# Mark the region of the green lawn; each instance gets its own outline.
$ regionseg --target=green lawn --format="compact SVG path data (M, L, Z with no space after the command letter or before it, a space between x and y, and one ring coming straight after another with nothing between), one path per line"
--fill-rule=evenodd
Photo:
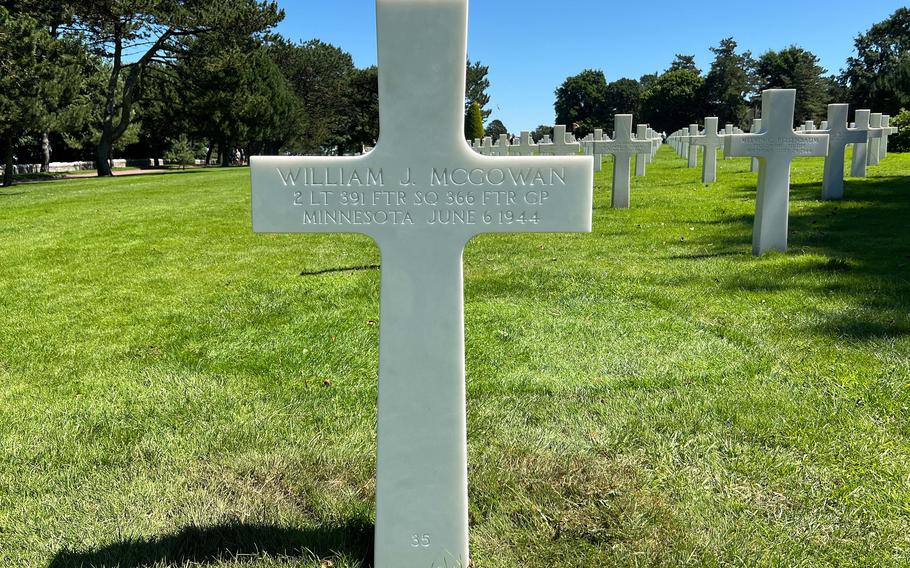
M890 156L864 180L849 180L843 202L820 202L821 159L794 162L790 253L751 257L755 177L746 158L719 162L719 183L708 188L665 146L644 179L634 179L632 210L609 209L609 161L597 179L593 235L482 235L465 252L471 550L476 567L737 566L910 566L910 154ZM306 566L365 567L372 535L380 255L367 237L252 234L247 169L205 170L100 180L86 178L0 189L0 567Z

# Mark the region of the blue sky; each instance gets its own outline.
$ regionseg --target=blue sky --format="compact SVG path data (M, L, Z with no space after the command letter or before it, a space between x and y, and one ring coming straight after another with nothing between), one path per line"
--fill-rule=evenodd
M534 129L538 124L552 124L554 91L564 79L587 68L603 69L609 81L625 76L634 78L667 68L676 53L695 54L698 66L704 70L709 66L713 56L708 49L725 37L734 36L741 48L757 54L795 44L814 52L829 71L837 73L853 50L853 38L907 3L900 0L864 0L859 4L842 0L764 0L757 2L687 0L681 1L652 0L625 2L605 0L474 0L470 2L469 57L490 66L492 118L500 118L511 132ZM277 30L292 40L321 39L351 52L358 67L376 64L375 5L374 0L278 0L287 15Z

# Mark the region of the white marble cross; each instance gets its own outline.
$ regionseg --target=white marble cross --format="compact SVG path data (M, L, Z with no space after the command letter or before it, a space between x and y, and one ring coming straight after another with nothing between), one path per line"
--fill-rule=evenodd
M648 128L646 124L638 124L636 131L636 140L648 141L649 145L646 152L641 154L637 154L635 160L636 160L635 177L642 177L646 175L646 165L653 149L653 145L648 138Z
M868 160L867 155L870 150L872 140L879 139L883 134L883 129L879 128L874 128L870 125L871 115L871 111L867 109L859 109L855 111L855 128L866 131L867 137L865 143L858 143L854 144L851 166L851 177L865 178Z
M468 508L462 250L474 235L492 232L586 232L591 230L593 179L591 159L583 156L490 158L473 153L463 137L468 0L377 0L380 138L373 152L359 157L251 157L253 230L286 233L353 232L369 235L381 250L381 266L375 555L375 568L466 568L468 564ZM434 132L434 144L427 143L426 132Z
M878 129L878 135L874 137L868 142L867 151L867 165L870 166L878 165L880 160L880 151L881 143L885 135L885 131L882 127L882 113L870 113L870 129Z
M727 123L725 125L723 135L724 137L729 136L735 133L735 129L733 124ZM724 160L728 160L732 157L724 153Z
M603 155L598 153L594 152L594 145L588 145L594 160L594 171L597 172L602 171ZM603 129L597 127L594 131L592 141L596 141L603 140L604 136Z
M530 131L522 131L517 144L513 144L510 148L510 154L514 156L533 156L538 145L534 143Z
M770 250L787 251L790 175L791 160L803 156L827 156L829 137L825 134L798 134L793 131L793 121L796 93L794 89L774 89L762 91L762 131L757 134L733 134L726 138L727 154L731 156L756 156L760 160L756 201L756 212L753 236L753 255L760 255Z
M699 135L698 124L690 124L686 141L687 149L687 168L694 168L697 166L698 148L693 142L694 137Z
M646 140L632 140L631 130L633 118L631 114L617 114L615 118L615 125L614 140L593 141L593 151L603 155L610 154L614 156L612 203L612 208L630 208L630 162L633 156L650 150L651 143Z
M580 144L574 141L570 142L567 139L566 125L556 125L554 128L553 142L548 145L540 145L540 151L541 155L563 156L573 156L578 154L580 149Z
M693 144L703 147L703 160L702 183L712 183L716 181L716 163L717 165L716 153L718 149L723 147L725 136L718 132L718 117L705 117L705 134L693 137Z
M850 144L858 144L866 141L867 133L865 129L849 129L847 123L849 104L829 104L826 124L830 128L820 131L829 134L829 141L828 154L825 161L822 195L823 200L835 200L842 199L844 192L844 170L846 146Z
M882 160L887 157L888 139L891 133L890 122L890 115L883 114L881 119L882 137L879 146L879 159Z
M510 143L507 134L500 134L496 145L491 148L490 153L491 156L504 157L509 155L509 151Z
M660 147L662 141L656 131L652 128L648 126L648 137L652 143L652 148L651 152L647 155L646 163L649 164L653 161L653 159Z
M485 136L482 141L481 150L481 154L487 156L491 156L493 152L493 144L492 137Z
M762 122L760 118L755 118L752 122L750 133L756 134L761 131L761 124ZM753 157L751 161L750 172L757 172L759 168L759 163L758 158Z

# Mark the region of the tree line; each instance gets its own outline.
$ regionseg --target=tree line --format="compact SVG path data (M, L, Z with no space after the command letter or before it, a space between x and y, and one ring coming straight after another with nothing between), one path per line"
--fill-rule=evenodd
M755 58L749 51L738 51L737 41L727 37L711 50L715 57L706 74L700 71L692 55L678 54L667 70L635 79L623 78L608 83L602 70L587 70L566 79L555 93L556 124L574 125L576 134L584 137L596 128L612 130L614 114L630 113L659 131L669 132L692 123L701 123L705 116L717 116L721 124L730 123L746 128L748 120L760 106L759 95L762 90L772 88L797 88L795 120L798 125L810 119L818 123L826 118L828 103L849 102L852 109L868 108L896 117L910 126L910 114L900 115L902 109L910 109L910 8L900 8L888 18L857 37L854 42L856 53L848 59L840 74L830 74L821 66L816 55L798 46L790 46L778 51L770 50ZM545 133L549 127L541 126L537 132Z
M41 163L44 171L51 160L94 160L100 175L111 175L112 157L170 157L183 164L195 158L230 166L258 153L330 154L358 152L379 138L377 67L358 68L345 50L318 40L294 43L273 31L285 14L272 0L0 0L0 157L5 165L4 184L12 183L12 163ZM603 71L588 70L567 79L556 92L556 122L573 125L582 137L596 127L612 129L613 114L631 112L658 130L668 131L710 115L743 126L758 91L768 87L793 87L799 90L796 120L823 119L827 102L836 101L886 112L910 124L910 114L897 116L901 108L910 107L910 9L902 8L855 40L856 52L839 76L827 75L815 55L796 46L768 52L755 59L728 37L712 50L715 58L706 74L702 74L691 55L679 55L665 72L607 82ZM465 137L471 139L509 133L502 121L490 120L488 66L466 61ZM537 140L552 130L548 125L535 130Z

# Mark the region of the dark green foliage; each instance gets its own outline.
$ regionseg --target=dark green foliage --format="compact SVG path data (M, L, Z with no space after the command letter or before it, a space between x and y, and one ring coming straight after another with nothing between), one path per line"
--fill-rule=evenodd
M680 127L702 122L705 115L702 95L704 87L704 79L693 65L676 65L658 77L642 95L641 110L642 122L648 122L655 130L670 132Z
M889 136L888 147L889 151L904 152L910 152L910 110L904 109L890 119L890 126L898 128L898 134Z
M353 151L361 151L364 146L374 146L379 137L378 69L375 65L365 69L355 69L351 75L348 100L349 107L347 132L348 138L346 146Z
M570 130L574 130L578 136L583 137L597 128L606 127L612 124L612 116L608 103L608 85L603 71L589 69L566 79L556 91L556 100L554 105L556 116L556 123L567 125Z
M851 101L855 108L870 108L887 114L896 115L902 107L910 107L910 8L902 7L897 10L887 19L874 25L864 34L859 35L855 40L856 55L848 59L846 68L841 76L841 81L849 88Z
M669 69L670 71L679 70L684 70L700 72L695 63L695 55L677 54Z
M293 152L308 154L323 154L335 148L349 144L346 133L349 122L350 102L347 95L350 91L355 68L351 55L338 47L316 40L296 44L280 39L271 49L272 58L289 82L294 93L302 105L300 129L289 147Z
M127 133L133 118L134 103L138 100L142 75L154 61L172 61L185 53L184 43L188 39L215 33L232 34L236 36L254 36L272 27L284 17L274 1L241 0L173 1L126 0L115 2L108 0L83 0L74 4L76 30L83 35L94 54L106 62L107 77L101 121L97 128L100 133L97 151L99 176L112 175L108 162L115 143Z
M15 149L24 137L56 127L64 128L72 122L80 107L78 103L85 57L80 45L68 39L56 39L35 19L25 13L13 13L0 6L0 38L3 52L0 61L0 153L5 167L4 186L12 183L12 166Z
M466 70L465 114L469 110L471 103L477 102L481 110L482 122L487 120L493 111L486 108L490 101L487 90L490 86L490 82L488 78L489 67L481 64L478 60L472 63L468 58Z
M544 136L549 136L552 138L554 131L554 127L549 125L539 125L531 134L534 141L538 142L544 138Z
M484 137L484 130L482 112L479 103L473 101L468 108L465 119L465 138L470 141Z
M705 79L704 90L704 102L706 115L717 116L721 125L729 123L744 127L749 106L745 97L752 92L751 75L754 64L750 52L736 53L737 43L733 38L724 38L718 47L709 48L716 56Z
M244 160L250 154L265 152L276 153L299 129L301 107L288 82L271 57L271 50L276 48L259 45L251 38L228 38L217 34L196 39L187 48L188 53L177 68L178 83L184 87L181 105L187 131L193 139L217 144L223 166L234 162L235 149L239 149Z
M484 132L484 136L492 137L494 141L498 140L499 136L502 134L509 134L508 130L502 122L498 119L493 119L487 126Z
M616 114L634 114L636 119L640 109L640 102L642 89L640 83L634 79L624 78L608 83L605 95L605 100L610 120L602 126L607 129L612 130L614 125L613 116Z
M181 135L180 137L172 142L169 149L164 156L169 163L180 165L184 170L187 165L193 165L195 161L197 153L197 149L190 142L185 135Z
M828 82L824 75L826 70L818 64L819 60L813 53L797 46L791 46L779 51L771 50L761 55L756 63L756 72L761 89L783 88L797 90L796 104L794 118L795 124L800 124L808 120L821 121L826 117L828 100Z

